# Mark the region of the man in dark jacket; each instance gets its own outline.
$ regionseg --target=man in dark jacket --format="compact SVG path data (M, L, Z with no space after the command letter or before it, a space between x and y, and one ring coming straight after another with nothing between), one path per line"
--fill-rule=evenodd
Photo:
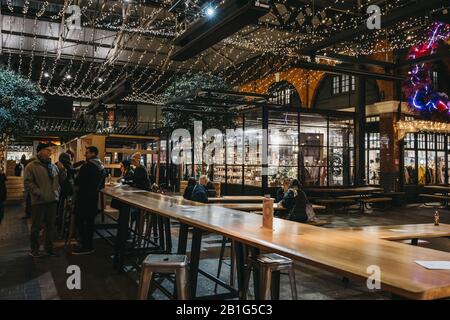
M191 200L194 201L198 202L207 203L208 202L208 198L206 186L209 180L207 176L205 175L204 175L199 178L199 183L196 184L193 189Z
M80 241L80 247L71 252L73 253L71 254L78 255L90 254L94 252L93 242L94 226L95 218L98 213L98 206L99 192L104 186L106 176L104 167L98 156L98 150L94 145L86 148L85 156L86 161L81 167L75 181L75 186L77 186L77 190L75 204L75 222L79 233Z
M62 164L58 162L57 165L51 164L51 158L52 151L49 144L44 144L40 143L37 148L37 158L26 166L24 174L24 183L26 191L30 194L31 201L32 221L31 232L30 236L31 250L30 254L33 258L37 258L41 256L39 252L40 247L39 236L42 224L44 225L45 235L45 250L48 256L56 256L53 250L53 242L55 231L55 224L56 214L60 193L60 184L66 177L66 171Z
M6 176L2 171L0 168L0 224L1 224L4 217L4 201L6 201L7 194L6 185L6 180L7 180Z

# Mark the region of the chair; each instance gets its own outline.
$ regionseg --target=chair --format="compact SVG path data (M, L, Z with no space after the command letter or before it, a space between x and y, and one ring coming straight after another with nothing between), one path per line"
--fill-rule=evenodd
M142 263L141 274L138 292L138 299L143 300L147 300L153 276L153 273L175 274L175 278L177 291L177 298L180 300L185 300L189 299L189 285L187 273L187 268L188 264L187 257L184 255L149 254Z
M293 261L290 259L274 253L270 253L268 254L261 254L255 257L249 257L248 266L245 283L244 291L244 295L246 298L250 278L250 274L253 268L259 270L259 288L257 288L259 294L259 298L263 300L272 300L272 273L276 271L282 271L287 270L291 287L291 291L293 300L297 300L297 294L295 278L295 274L293 266Z

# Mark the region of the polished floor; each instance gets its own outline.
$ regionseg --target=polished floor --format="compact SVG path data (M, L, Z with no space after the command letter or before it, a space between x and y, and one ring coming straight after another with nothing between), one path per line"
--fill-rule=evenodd
M136 299L138 273L130 268L129 272L119 273L112 268L112 248L101 238L96 239L96 253L88 256L74 256L64 249L61 241L56 243L58 257L34 259L28 256L29 248L29 221L20 219L23 215L23 207L19 205L8 205L6 209L5 219L0 226L0 299L30 299L34 300L49 299ZM344 282L341 277L303 264L296 264L296 274L298 299L391 299L391 294L381 291L369 291L363 282ZM417 204L401 208L393 208L387 211L370 211L362 215L358 213L344 214L320 214L320 218L330 222L326 227L334 227L423 223L432 223L434 210ZM221 240L221 236L207 235L202 244L202 253L201 268L212 273L216 273ZM66 283L68 276L67 267L71 265L78 265L81 270L81 290L68 290ZM435 239L424 241L420 241L419 245L439 250L450 252L450 239ZM198 286L198 295L208 295L214 293L214 284L200 275ZM281 275L280 299L291 299L290 285L287 276ZM450 223L450 211L441 210L441 223ZM223 280L229 281L229 266L225 264L222 274ZM168 299L157 290L153 294L154 299ZM176 248L177 228L173 228L174 249ZM166 281L162 284L170 289L171 283ZM251 285L249 299L253 299Z

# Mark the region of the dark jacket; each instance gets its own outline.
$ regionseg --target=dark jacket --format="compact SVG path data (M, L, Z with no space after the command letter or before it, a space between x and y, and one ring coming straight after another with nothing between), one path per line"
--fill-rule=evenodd
M279 188L278 190L277 188L276 196L275 200L277 203L283 200L285 192L283 188Z
M292 202L292 206L290 210L289 209L288 219L293 221L302 222L300 223L306 222L308 221L308 217L306 211L306 207L308 203L307 197L304 191L299 190L297 193L294 197Z
M188 200L192 200L192 195L195 185L190 185L192 186L187 186L184 191L183 196L183 198Z
M98 212L98 202L99 192L104 186L106 174L105 175L105 170L101 162L98 158L91 158L82 165L76 178L75 179L75 184L78 188L75 205L75 209L78 214L84 215L97 214Z
M196 184L193 188L192 196L191 200L194 201L198 202L207 203L208 201L207 189L203 186L199 184Z
M130 167L126 169L124 175L119 180L119 182L121 182L125 184L132 184L134 175L134 170Z
M6 182L7 179L5 174L1 173L0 174L0 203L3 203L6 199L7 197Z
M74 193L74 182L76 171L73 167L70 162L61 162L65 168L67 173L67 177L61 183L61 196L62 198L66 198L73 195Z
M134 173L132 179L131 186L132 186L139 189L144 190L150 191L150 181L145 167L143 166L139 166L134 169Z

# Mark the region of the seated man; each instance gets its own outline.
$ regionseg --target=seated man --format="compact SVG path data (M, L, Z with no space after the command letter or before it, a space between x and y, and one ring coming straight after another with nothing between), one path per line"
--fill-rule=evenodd
M276 197L276 202L280 202L283 198L285 193L288 191L290 183L290 179L285 179L283 182L283 186L277 190Z
M208 201L208 196L206 186L209 180L207 176L206 175L202 175L199 180L199 183L196 184L193 189L192 196L191 200L194 201L198 202L207 203Z
M187 200L192 200L192 195L194 188L196 185L196 179L192 177L191 176L188 180L188 182L183 194L183 198Z

